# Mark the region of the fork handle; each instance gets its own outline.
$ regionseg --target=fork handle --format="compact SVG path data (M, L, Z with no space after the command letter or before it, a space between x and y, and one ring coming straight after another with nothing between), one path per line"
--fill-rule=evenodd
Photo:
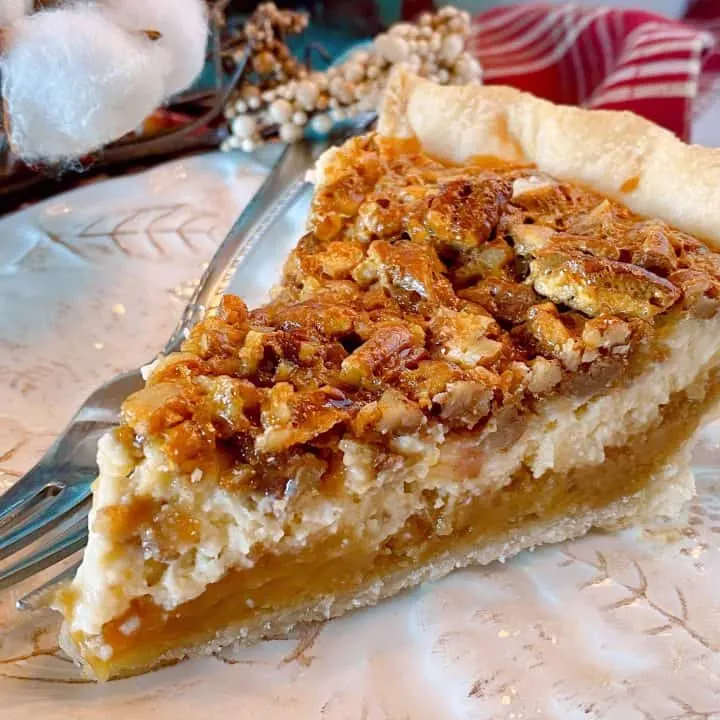
M218 301L230 282L236 270L251 250L280 215L294 203L307 183L305 178L307 171L311 169L318 154L318 147L302 141L286 147L259 189L242 212L218 248L202 277L183 313L181 320L163 349L161 354L168 354L179 350L189 331Z

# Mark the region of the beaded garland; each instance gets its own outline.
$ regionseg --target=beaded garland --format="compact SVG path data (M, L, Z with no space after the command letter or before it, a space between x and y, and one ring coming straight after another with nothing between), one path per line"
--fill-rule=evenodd
M258 7L245 28L249 41L253 42L253 71L263 79L257 84L245 83L231 98L224 111L229 124L230 134L221 145L222 150L240 149L249 152L270 139L292 142L304 137L307 127L320 136L328 133L334 124L354 115L377 108L390 71L395 65L405 65L418 74L442 84L480 83L483 71L478 61L465 50L471 25L469 13L451 6L444 7L436 13L423 13L414 23L400 22L376 37L369 46L352 52L345 61L322 72L310 71L297 61L291 60L286 46L281 40L283 32L300 32L308 22L302 13L293 13L291 19L284 16L288 11L278 10L273 3L264 3Z

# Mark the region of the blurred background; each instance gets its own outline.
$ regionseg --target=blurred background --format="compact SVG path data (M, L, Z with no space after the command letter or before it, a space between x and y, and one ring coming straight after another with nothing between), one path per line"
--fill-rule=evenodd
M401 19L411 19L421 12L443 6L450 3L426 0L306 0L303 2L277 2L278 7L304 9L312 13L314 22L339 30L353 36L363 36L374 35L384 27ZM689 0L607 0L603 1L583 0L574 0L573 4L579 5L615 7L629 9L641 9L666 15L675 18L683 17ZM493 7L500 6L536 3L532 0L459 0L451 4L474 14ZM229 8L238 13L251 13L258 3L247 0L236 0L230 3ZM546 4L567 4L560 0L551 0Z

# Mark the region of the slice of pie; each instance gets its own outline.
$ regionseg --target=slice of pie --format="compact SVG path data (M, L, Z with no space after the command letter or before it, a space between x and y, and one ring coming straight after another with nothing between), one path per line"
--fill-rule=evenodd
M286 635L297 624L335 617L471 563L487 563L533 546L581 535L593 526L610 529L649 515L675 513L694 491L687 468L688 440L714 406L720 387L720 257L712 247L720 238L720 154L685 145L668 133L632 115L559 107L507 88L438 87L401 72L393 77L377 133L350 141L321 160L308 228L289 260L275 299L252 312L233 295L193 330L182 351L157 361L148 371L146 387L125 401L122 426L101 440L88 547L76 580L55 601L65 615L63 646L98 679L127 675L228 644Z

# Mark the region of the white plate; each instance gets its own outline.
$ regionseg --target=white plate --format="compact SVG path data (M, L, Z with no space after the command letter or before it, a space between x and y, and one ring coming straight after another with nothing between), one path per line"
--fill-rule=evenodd
M686 517L672 527L638 529L614 535L594 535L579 541L522 555L507 564L459 572L440 582L322 626L318 632L294 640L263 643L230 662L213 658L188 662L141 677L100 686L82 682L73 667L53 654L56 625L51 615L21 616L12 609L14 598L29 585L0 597L0 719L132 718L136 720L324 718L328 720L448 720L456 718L662 720L720 720L720 445L720 428L705 430L696 454L699 495ZM204 262L266 171L238 156L212 154L169 164L136 176L89 186L0 220L0 470L0 483L8 483L36 460L90 390L119 371L147 361L165 341ZM303 225L306 204L299 203L235 278L234 289L252 303L261 301Z

